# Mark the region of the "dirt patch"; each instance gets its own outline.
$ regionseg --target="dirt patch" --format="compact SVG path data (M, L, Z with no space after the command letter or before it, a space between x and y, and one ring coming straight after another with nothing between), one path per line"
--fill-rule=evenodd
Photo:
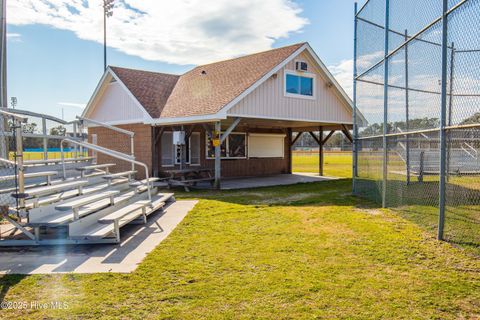
M356 208L355 211L358 212L367 214L372 215L382 215L383 213L382 211L378 209L360 208Z

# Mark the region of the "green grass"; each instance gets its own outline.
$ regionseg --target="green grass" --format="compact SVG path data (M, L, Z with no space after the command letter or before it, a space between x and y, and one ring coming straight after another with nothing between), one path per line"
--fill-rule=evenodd
M388 210L378 209L369 202L350 196L351 180L344 180L242 191L177 193L177 198L198 197L201 201L168 238L151 253L134 273L124 274L6 276L0 279L0 300L9 301L68 302L68 310L1 310L0 318L13 319L77 318L144 319L334 319L474 319L480 317L480 261L447 243L435 241L431 235L413 223Z
M352 154L347 152L340 152L336 153L324 153L324 175L329 176L349 178L353 177L352 176ZM318 154L307 155L296 153L294 153L293 156L292 170L295 172L304 172L319 173L319 159Z

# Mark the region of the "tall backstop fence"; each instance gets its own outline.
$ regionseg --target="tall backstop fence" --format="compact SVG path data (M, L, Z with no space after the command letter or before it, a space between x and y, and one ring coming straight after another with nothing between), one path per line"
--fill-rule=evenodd
M439 239L445 239L480 252L480 0L368 0L355 14L354 104L356 108L354 123L354 193L374 200L386 207L397 208L406 217L435 232Z

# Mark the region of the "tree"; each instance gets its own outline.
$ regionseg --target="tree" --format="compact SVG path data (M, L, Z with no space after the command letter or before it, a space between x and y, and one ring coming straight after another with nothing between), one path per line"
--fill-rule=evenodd
M56 127L52 127L49 132L49 135L54 136L66 136L66 129L64 126L60 125ZM48 148L59 148L60 146L61 140L57 139L49 139L48 142Z

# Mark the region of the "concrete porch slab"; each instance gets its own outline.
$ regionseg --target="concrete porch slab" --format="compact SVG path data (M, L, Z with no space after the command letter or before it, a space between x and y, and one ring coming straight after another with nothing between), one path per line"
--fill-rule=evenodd
M155 213L150 216L146 225L135 225L127 226L122 229L122 243L113 245L109 244L62 246L0 248L0 274L41 274L64 273L96 273L105 272L128 273L134 271L144 258L171 233L198 201L190 200L188 201L177 201L169 206L162 212Z
M234 178L226 178L222 179L221 188L223 190L230 190L251 188L264 187L276 186L283 185L291 185L300 183L304 183L335 180L339 178L333 177L319 176L318 173L294 173L292 174L281 174L268 176L258 177Z

